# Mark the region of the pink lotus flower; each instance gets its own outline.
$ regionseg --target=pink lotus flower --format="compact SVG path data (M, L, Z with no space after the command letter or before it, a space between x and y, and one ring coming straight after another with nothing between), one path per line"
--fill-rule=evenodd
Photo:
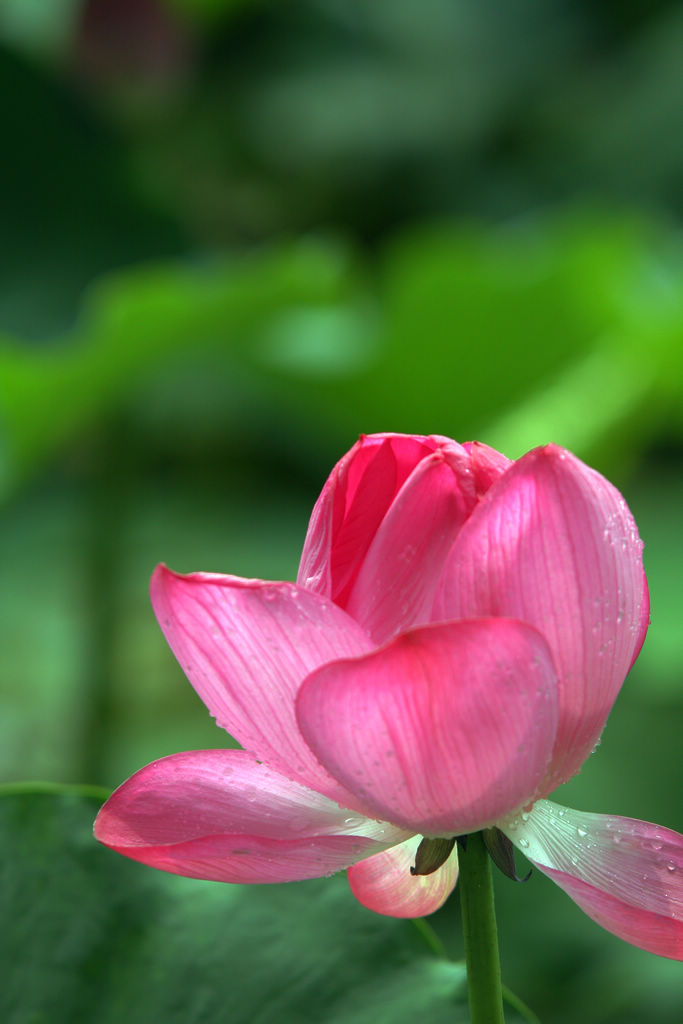
M620 687L642 644L649 614L640 538L623 498L602 476L552 444L532 451L516 462L479 443L460 445L446 438L386 434L362 438L335 467L312 513L296 584L201 573L181 576L157 567L151 585L152 604L171 648L213 717L245 747L176 754L148 765L121 786L102 808L95 827L97 839L128 857L176 874L230 882L280 882L328 875L346 867L352 891L371 910L399 917L426 915L442 905L457 881L457 851L412 875L421 836L449 838L496 826L601 925L637 946L674 958L683 958L683 836L650 823L560 808L543 798L576 773L595 746Z

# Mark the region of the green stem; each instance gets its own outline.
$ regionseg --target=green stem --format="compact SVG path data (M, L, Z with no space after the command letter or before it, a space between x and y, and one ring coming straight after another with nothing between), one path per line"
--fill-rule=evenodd
M465 852L460 847L458 852L460 869L458 885L461 903L466 957L471 1024L504 1024L502 993L492 878L489 856L481 833L475 833L468 836Z

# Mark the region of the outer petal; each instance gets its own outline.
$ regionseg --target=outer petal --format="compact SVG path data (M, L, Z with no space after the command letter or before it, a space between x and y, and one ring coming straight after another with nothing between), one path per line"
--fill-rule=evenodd
M454 473L454 454L437 451L420 462L399 491L372 540L345 605L349 614L362 625L376 643L381 643L400 631L430 620L435 590L447 555L460 528L474 505L474 491L468 459L464 452L458 454L458 474ZM462 483L468 484L468 492L463 494Z
M526 803L545 773L556 729L555 678L551 658L541 635L523 623L499 619L440 624L418 628L400 636L367 657L328 664L308 677L297 698L297 714L302 733L324 765L379 818L390 820L411 831L428 835L454 835L481 829Z
M276 583L200 573L181 577L160 565L152 576L151 601L166 639L193 686L219 724L263 762L346 805L354 799L327 774L302 739L295 721L294 700L299 686L308 673L327 661L366 652L372 645L358 625L332 603L289 583Z
M636 660L643 645L650 622L650 604L649 589L644 570L642 572L642 600L640 610L640 620L634 646L634 651L631 663L630 668Z
M563 450L550 446L530 452L510 468L491 488L458 535L447 564L434 607L435 618L466 618L488 615L513 616L534 625L548 641L560 680L560 716L552 770L542 792L547 792L576 773L596 743L622 683L643 638L647 614L640 538L622 496L600 475Z
M683 835L650 823L628 818L580 812L560 807L545 800L539 800L530 812L498 825L535 865L561 887L598 924L634 945L665 957L683 960Z
M176 754L147 765L121 786L103 806L94 825L96 838L117 852L151 866L177 874L226 882L277 882L309 878L332 873L405 838L405 832L351 813L324 797L271 770L243 750L210 750Z
M409 869L415 864L415 856L421 840L421 836L414 836L399 845L361 861L348 869L348 879L353 893L362 904L374 912L394 917L409 918L425 916L434 912L442 906L456 885L458 876L458 862L456 848L442 866L430 875L412 876Z

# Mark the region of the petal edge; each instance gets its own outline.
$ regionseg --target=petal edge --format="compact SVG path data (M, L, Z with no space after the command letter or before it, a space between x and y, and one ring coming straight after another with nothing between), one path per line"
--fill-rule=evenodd
M186 876L226 882L281 882L316 877L342 870L358 860L404 840L407 834L386 824L361 817L261 764L245 751L231 750L186 751L148 764L120 786L101 809L95 823L95 837L106 846L130 858L165 871Z
M546 800L539 800L527 814L498 824L501 829L534 865L550 877L597 923L626 941L661 956L683 960L683 836L669 829L636 819L582 812L558 806Z
M457 883L458 873L457 851L453 850L452 854L442 866L430 875L412 876L409 869L415 862L415 855L421 840L421 836L414 836L397 846L359 861L347 871L350 887L356 899L373 912L399 918L410 918L426 916L438 910L445 902Z

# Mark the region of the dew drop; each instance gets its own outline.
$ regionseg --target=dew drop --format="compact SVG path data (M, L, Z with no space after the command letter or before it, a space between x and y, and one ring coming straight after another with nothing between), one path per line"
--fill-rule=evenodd
M587 836L587 830L581 827L577 827L577 833L579 837L583 838Z
M525 849L529 847L529 840L525 838L521 838L518 843L519 846Z
M675 864L672 862L667 862L666 864L666 868L669 872L673 872L677 869L676 868Z

